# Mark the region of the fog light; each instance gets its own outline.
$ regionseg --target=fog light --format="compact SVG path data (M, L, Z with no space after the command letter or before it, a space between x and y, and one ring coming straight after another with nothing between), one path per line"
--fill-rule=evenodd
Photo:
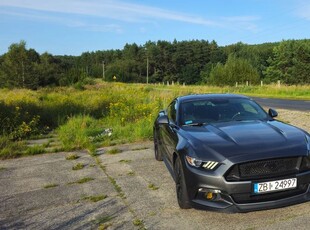
M212 192L209 192L205 193L205 198L209 200L212 200L214 198L214 194Z
M221 190L216 189L200 188L199 187L199 192L203 193L203 197L208 200L211 201L217 201L221 199Z

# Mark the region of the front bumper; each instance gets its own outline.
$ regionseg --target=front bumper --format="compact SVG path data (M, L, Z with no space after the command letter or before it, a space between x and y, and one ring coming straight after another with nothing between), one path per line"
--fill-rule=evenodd
M184 162L184 174L188 192L189 198L193 207L205 209L213 209L228 212L244 212L282 207L299 203L305 202L310 200L310 171L292 175L289 175L285 177L277 177L267 180L263 178L259 180L251 181L245 181L229 182L225 180L224 176L226 169L222 169L220 168L215 171L207 171L190 166L187 162ZM253 182L263 182L284 179L286 178L297 178L297 188L289 190L274 192L263 194L253 194ZM207 199L205 195L209 191L216 191L216 198L211 200Z

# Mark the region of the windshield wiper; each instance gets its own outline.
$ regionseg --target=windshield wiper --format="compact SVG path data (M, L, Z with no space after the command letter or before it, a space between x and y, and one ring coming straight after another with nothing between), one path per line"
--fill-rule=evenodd
M195 123L185 124L182 126L203 126L207 124L207 122L198 122L200 123Z

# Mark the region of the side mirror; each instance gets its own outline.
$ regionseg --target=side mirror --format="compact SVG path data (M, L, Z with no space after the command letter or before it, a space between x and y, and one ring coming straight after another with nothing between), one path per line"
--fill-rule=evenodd
M165 110L161 110L161 112L160 110L158 116L162 116L165 115Z
M271 108L270 108L268 112L269 115L273 118L278 116L278 112L275 110Z
M163 115L159 117L158 116L157 122L159 125L164 124L168 124L169 122L168 116L167 115Z

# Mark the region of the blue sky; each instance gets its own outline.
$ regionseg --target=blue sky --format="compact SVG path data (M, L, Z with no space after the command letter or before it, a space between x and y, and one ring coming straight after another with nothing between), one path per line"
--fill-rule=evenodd
M0 0L0 54L6 53L10 44L25 40L28 48L34 48L38 53L48 52L55 55L79 55L83 52L90 51L116 49L122 49L126 43L136 43L141 46L147 41L153 41L162 40L171 41L175 39L179 41L196 39L215 40L220 46L236 43L240 41L249 44L256 44L292 39L310 38L310 1L306 0L195 0L190 1L180 0L158 0L154 1L146 0Z

